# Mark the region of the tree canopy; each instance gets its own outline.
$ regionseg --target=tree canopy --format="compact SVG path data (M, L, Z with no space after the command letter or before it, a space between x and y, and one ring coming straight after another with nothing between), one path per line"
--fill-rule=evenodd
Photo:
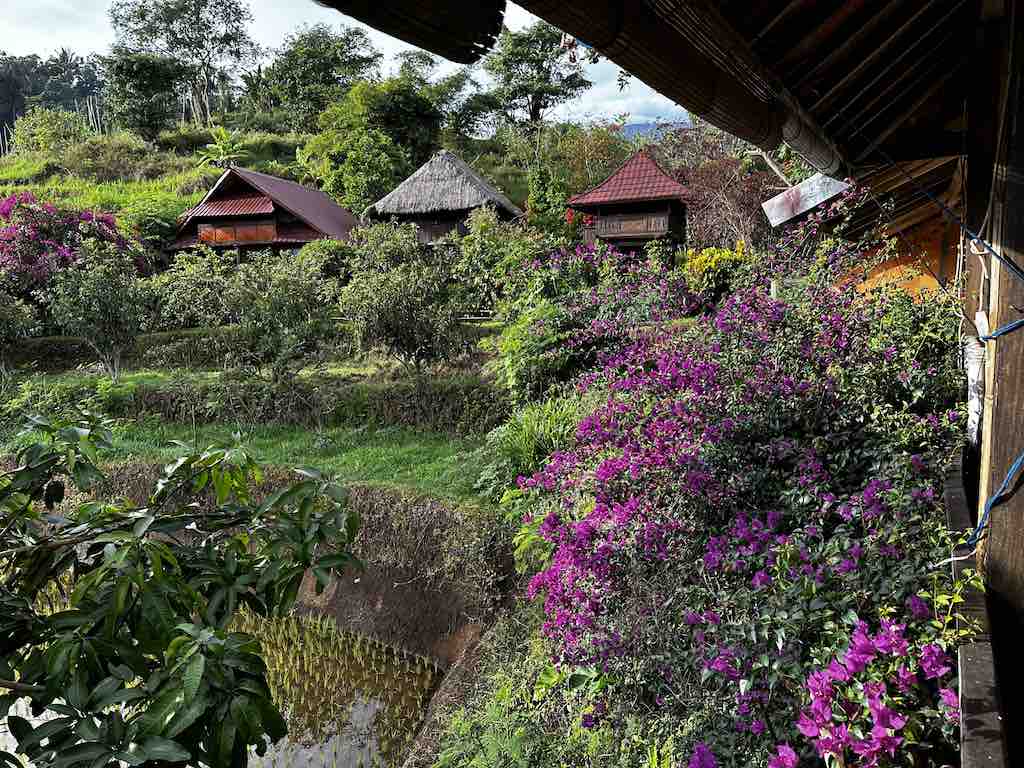
M297 130L306 129L331 104L340 100L355 82L376 76L382 55L373 46L366 32L358 27L341 26L337 32L325 23L301 28L287 37L266 74L273 97L287 109L291 126Z
M256 55L257 47L250 35L248 27L253 15L245 0L114 0L109 11L111 22L117 34L119 44L132 51L148 52L175 59L187 70L190 87L190 101L193 115L198 122L209 122L211 115L210 95L218 70L226 66L234 66Z
M520 31L503 29L495 49L483 59L483 68L495 81L493 93L508 121L538 123L554 108L576 97L593 84L584 76L582 63L572 58L561 46L562 32L544 21L540 21Z

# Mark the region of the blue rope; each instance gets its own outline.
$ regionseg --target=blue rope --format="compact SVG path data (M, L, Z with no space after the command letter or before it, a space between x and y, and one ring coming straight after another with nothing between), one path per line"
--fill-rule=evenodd
M1024 467L1024 452L1014 461L998 491L986 501L983 513L977 526L965 545L973 548L978 542L988 522L992 510L1008 501L1014 494L1010 491L1010 487L1016 477Z
M1009 322L988 335L979 336L979 340L985 342L997 339L1024 326L1024 318Z

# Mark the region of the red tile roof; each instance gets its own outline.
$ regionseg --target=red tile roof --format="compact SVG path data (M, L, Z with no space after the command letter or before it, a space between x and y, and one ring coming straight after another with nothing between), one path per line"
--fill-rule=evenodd
M274 210L274 204L270 197L263 195L240 195L236 196L208 200L199 204L185 213L185 217L194 218L246 215L271 214Z
M645 152L641 151L629 158L619 169L603 182L590 190L570 198L569 205L578 208L583 208L605 204L674 199L685 199L688 195L688 189L673 179Z

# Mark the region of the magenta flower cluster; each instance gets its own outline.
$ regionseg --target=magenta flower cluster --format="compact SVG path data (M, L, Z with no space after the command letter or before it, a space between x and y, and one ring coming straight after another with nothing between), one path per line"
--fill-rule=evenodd
M48 203L39 203L30 192L22 192L0 199L0 272L18 293L27 294L45 286L53 274L77 261L82 241L87 238L97 239L126 250L128 242L119 231L112 215L87 211L63 211Z
M955 693L947 684L953 668L940 631L933 628L926 562L936 554L938 468L959 438L956 409L921 413L906 405L923 384L899 380L909 362L876 336L880 316L892 308L839 288L815 289L800 305L787 305L758 290L737 293L690 329L676 322L692 311L683 286L674 286L670 275L645 276L628 268L568 301L593 313L594 325L564 341L566 347L613 334L619 343L600 348L593 369L578 379L580 389L604 394L601 404L579 423L574 447L554 454L540 471L518 483L532 503L523 529L547 543L551 555L530 581L528 595L543 601L546 631L562 665L593 665L611 675L645 669L644 693L653 707L669 706L678 680L689 677L733 700L733 731L769 756L771 768L796 768L802 754L835 755L849 766L887 766L930 738L939 739L954 710ZM601 258L582 250L534 267L602 270ZM690 766L716 766L713 738L695 746ZM940 707L948 717L939 722L925 714ZM887 418L875 424L866 404ZM606 325L600 307L610 307Z

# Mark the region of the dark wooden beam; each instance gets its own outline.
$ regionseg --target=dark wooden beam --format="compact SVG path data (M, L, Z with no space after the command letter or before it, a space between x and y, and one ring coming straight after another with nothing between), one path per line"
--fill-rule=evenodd
M856 93L847 97L844 101L844 105L823 123L826 129L839 118L845 116L848 122L859 124L872 107L886 99L891 92L902 84L906 78L922 68L920 59L906 69L903 77L888 77L888 85L878 85L938 29L957 11L962 7L967 0L959 0L950 10L934 23L916 40L901 51L897 56L893 57L871 78L861 86ZM962 34L961 30L949 29L943 37L930 47L942 56L946 46L956 36ZM873 91L874 95L869 101L860 107L858 112L849 115L849 110L866 95Z
M880 146L887 156L898 162L918 160L929 158L959 155L965 152L965 134L960 132L944 130L926 131L915 130L911 132L899 133Z
M783 8L783 9L772 18L751 41L751 46L756 46L759 40L771 32L777 24L787 17L797 8L803 4L806 0L790 0Z
M1024 11L1019 3L1010 3L1008 8L1010 33L1009 56L1013 63L1006 95L1002 146L996 156L996 181L990 219L992 244L1003 256L1020 264L1024 262L1024 150ZM979 496L982 503L998 489L1016 457L1024 450L1024 333L1016 332L987 343L985 407L981 454L981 486ZM1024 493L1018 493L992 512L982 557L983 570L990 588L1009 604L1019 617L1024 611ZM993 258L990 262L989 324L992 328L1021 318L1024 305L1024 283Z
M885 53L898 40L906 33L913 28L914 24L935 4L937 0L925 0L921 8L902 24L890 35L855 65L809 108L814 113L833 102L844 87L849 83L853 81L869 66Z
M792 89L799 94L805 85L811 82L820 74L828 71L832 66L841 61L854 50L857 45L866 40L873 33L888 21L893 12L900 7L899 3L890 2L886 4L869 18L860 28L846 38L839 45L834 48L815 65L798 77Z
M957 74L958 67L950 70L937 79L932 79L929 85L903 110L895 116L855 158L855 162L861 162L866 158L872 155L881 144L901 126L918 112L923 105L927 102ZM865 123L863 127L874 121L874 119Z

